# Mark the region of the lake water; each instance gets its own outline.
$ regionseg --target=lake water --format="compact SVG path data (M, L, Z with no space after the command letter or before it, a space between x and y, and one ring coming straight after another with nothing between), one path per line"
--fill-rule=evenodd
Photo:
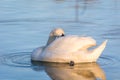
M0 80L81 80L106 80L120 80L120 45L120 1L118 0L0 0ZM33 49L37 47L45 45L48 38L49 32L56 27L60 27L64 29L66 33L66 34L70 34L83 35L91 36L96 39L98 45L105 40L108 39L108 43L107 46L101 56L97 62L97 65L96 63L92 63L75 65L74 67L70 67L69 65L65 64L43 64L31 63L30 59L30 55Z

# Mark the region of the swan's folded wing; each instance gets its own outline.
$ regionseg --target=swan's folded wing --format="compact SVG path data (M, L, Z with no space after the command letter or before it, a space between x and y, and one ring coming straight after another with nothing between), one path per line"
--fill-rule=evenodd
M70 35L71 36L67 36L59 38L52 42L47 48L49 51L53 51L57 52L55 51L65 53L75 52L81 49L87 49L88 48L96 45L96 42L93 38L89 37L82 37Z

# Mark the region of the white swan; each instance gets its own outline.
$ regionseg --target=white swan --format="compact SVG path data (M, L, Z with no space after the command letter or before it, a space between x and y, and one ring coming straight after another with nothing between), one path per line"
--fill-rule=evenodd
M45 45L47 46L43 46L36 49L32 52L31 59L34 61L42 61L53 62L66 63L70 63L72 61L76 62L74 63L90 62L96 62L99 57L106 46L107 40L104 41L101 45L96 48L92 50L87 49L94 46L96 46L96 42L93 38L89 37L82 37L74 35L72 35L64 36L64 32L61 28L57 28L51 31L47 44Z

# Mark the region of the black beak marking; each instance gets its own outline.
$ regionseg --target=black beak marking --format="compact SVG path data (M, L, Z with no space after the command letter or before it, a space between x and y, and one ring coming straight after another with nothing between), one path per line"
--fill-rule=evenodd
M62 35L62 37L66 35L62 34L61 37Z

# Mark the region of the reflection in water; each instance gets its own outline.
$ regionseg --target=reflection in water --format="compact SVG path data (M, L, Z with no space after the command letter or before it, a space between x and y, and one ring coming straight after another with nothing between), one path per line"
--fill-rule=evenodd
M79 11L81 8L81 14L84 14L87 9L87 4L90 4L96 1L94 0L74 0L75 4L74 8L75 10L75 20L73 21L78 22L79 22L79 17L80 11ZM61 3L66 1L68 0L53 0L56 2Z
M102 80L106 80L106 79L105 75L103 71L97 63L89 63L81 64L77 64L74 66L69 66L69 64L65 64L53 63L45 63L41 62L43 63L37 62L32 62L33 65L36 65L40 67L38 68L37 66L37 70L35 67L34 70L37 71L41 70L41 67L39 66L44 66L46 73L54 80L94 80L98 79Z
M79 20L79 0L76 0L76 3L75 10L76 8L75 13L76 13L75 16L76 14L75 21L78 22Z
M68 9L72 7L70 14L71 13L73 12L71 11L74 11L72 15L70 16L75 15L73 16L75 17L71 18L75 20L70 20L71 23L71 21L76 22L80 22L80 16L84 16L82 15L85 14L86 11L89 6L88 7L89 3L91 5L92 3L93 5L96 0L53 0L55 4L56 3L59 4L63 4L62 7L64 4L64 2L70 3L68 7L64 7L66 10L67 11L64 11L65 14L61 14L64 16L68 16L69 15L65 15L68 11L67 10L70 10ZM4 23L4 24L8 23L12 23L15 22L13 23L24 22L54 22L57 20L53 19L55 20L50 20L53 18L49 17L40 18L38 17L21 17L23 18L18 17L14 18L13 17L11 18L6 18L8 19L4 18L2 20L1 18L0 23ZM71 5L71 1L72 3L74 6ZM58 8L57 11L60 11ZM58 16L57 19L60 19ZM43 14L41 13L40 13L41 15ZM26 13L28 13L27 11ZM58 13L57 15L59 15ZM63 11L63 8L62 9Z
M66 0L53 0L56 2L61 3L59 2L64 2Z

